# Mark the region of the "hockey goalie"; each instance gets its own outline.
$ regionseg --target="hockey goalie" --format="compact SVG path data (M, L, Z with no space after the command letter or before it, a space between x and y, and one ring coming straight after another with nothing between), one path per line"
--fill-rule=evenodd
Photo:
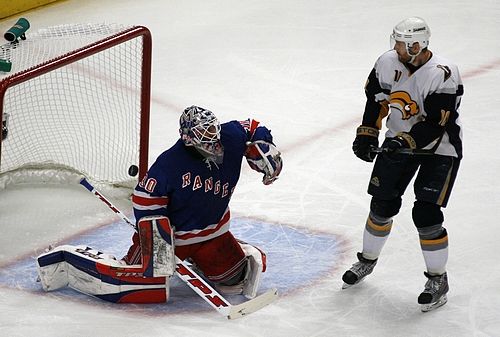
M282 168L281 155L274 144L270 131L255 120L231 121L220 125L213 112L193 105L184 110L180 118L180 138L172 147L161 154L135 188L132 199L137 230L132 239L132 244L127 253L121 260L86 246L61 246L38 257L37 262L40 279L44 290L50 291L69 286L79 291L111 302L130 303L151 303L167 301L169 296L169 280L176 270L176 258L192 263L193 268L224 294L241 294L250 299L256 296L260 283L261 275L266 269L266 256L259 248L236 239L229 229L230 219L229 202L239 178L244 157L252 169L263 174L263 185L271 185L278 177Z

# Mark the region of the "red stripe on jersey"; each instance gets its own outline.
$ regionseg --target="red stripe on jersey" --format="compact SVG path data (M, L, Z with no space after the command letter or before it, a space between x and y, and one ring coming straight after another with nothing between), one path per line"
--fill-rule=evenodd
M252 135L253 137L253 134L257 128L260 123L260 122L257 121L253 119L249 122L251 122L250 127L250 132Z
M182 240L187 240L192 238L199 237L207 236L218 231L222 227L226 224L227 224L230 218L230 213L228 210L224 215L223 217L215 227L210 229L202 230L201 231L196 233L176 234L174 238Z
M134 194L133 196L132 194L132 202L135 204L142 206L167 206L169 202L169 201L168 197L149 197L139 196Z
M248 120L240 121L240 123L245 130L251 135L250 140L253 135L255 131L260 123L260 122L257 121L253 119L246 119Z

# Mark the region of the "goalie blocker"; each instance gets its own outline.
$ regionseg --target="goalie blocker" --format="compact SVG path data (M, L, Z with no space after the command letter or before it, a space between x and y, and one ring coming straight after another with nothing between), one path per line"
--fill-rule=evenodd
M137 225L139 234L142 254L141 264L133 265L128 265L111 255L103 253L86 246L79 246L63 245L41 255L37 259L37 267L40 280L45 291L52 291L68 286L78 291L107 301L119 303L154 303L167 302L169 295L169 278L174 274L176 266L175 260L173 231L168 218L159 216L141 218Z

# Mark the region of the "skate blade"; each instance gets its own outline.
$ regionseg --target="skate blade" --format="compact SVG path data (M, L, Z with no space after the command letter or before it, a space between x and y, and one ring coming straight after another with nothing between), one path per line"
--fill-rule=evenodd
M346 289L351 287L355 284L349 284L344 282L343 286L342 284L342 289Z
M344 282L342 286L342 289L347 289L355 285L357 283L353 284L349 284Z
M353 284L349 284L344 282L342 286L342 289L347 289L353 286L357 285L363 281L364 281L365 277L362 278Z
M436 309L442 306L447 303L447 297L448 296L444 295L442 297L435 302L421 305L421 311L424 312L428 312Z

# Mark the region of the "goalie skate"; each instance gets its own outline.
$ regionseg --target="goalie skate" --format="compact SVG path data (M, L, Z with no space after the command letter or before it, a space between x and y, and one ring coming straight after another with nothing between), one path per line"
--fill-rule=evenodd
M426 282L424 291L419 295L418 299L418 303L421 304L421 311L426 312L431 311L438 308L447 303L447 293L449 289L447 276L447 272L441 275L431 275L425 271L424 274L429 280Z
M362 253L358 252L357 257L359 261L353 264L351 268L347 271L346 271L342 277L342 279L344 282L342 289L346 289L362 281L367 275L371 274L374 268L377 263L377 259L375 260L370 260L363 257Z

